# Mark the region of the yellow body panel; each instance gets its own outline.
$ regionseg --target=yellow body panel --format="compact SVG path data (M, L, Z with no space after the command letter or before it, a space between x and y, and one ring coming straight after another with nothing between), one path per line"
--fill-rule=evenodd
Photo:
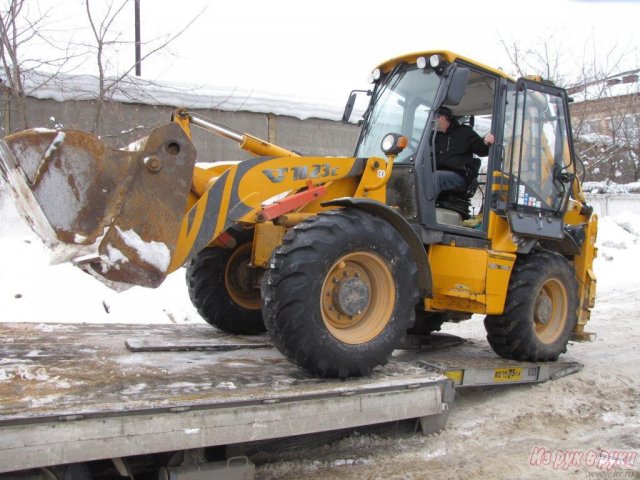
M194 250L198 250L209 244L234 223L257 223L257 214L262 207L262 203L280 194L299 190L311 183L317 184L334 180L350 175L356 161L352 158L296 157L281 157L264 159L258 158L245 161L229 167L211 183L185 215L170 266L168 271L173 271L185 263ZM203 171L196 174L204 177Z
M503 313L511 272L516 259L516 254L490 250L489 249L488 256L486 287L486 314L498 315Z
M359 178L349 177L329 182L325 185L327 188L327 193L322 197L312 201L300 209L300 212L306 212L315 213L328 209L321 206L321 203L326 201L331 198L340 198L353 196L354 192L357 190L360 180ZM336 207L327 207L331 209Z
M430 310L451 310L487 314L501 314L504 307L511 271L516 258L515 254L490 250L441 245L432 245L429 249L429 260L432 271L433 287L433 298L426 300L425 307Z
M386 161L380 158L373 157L368 159L363 173L362 178L354 195L356 197L364 197L386 203L386 189L384 188L391 175L393 166L393 159Z
M488 236L491 241L491 246L492 250L507 253L515 253L517 250L517 246L513 240L513 234L511 231L508 221L504 218L491 211L489 215L489 227Z
M484 313L486 303L485 292L488 252L484 250L443 245L432 245L429 249L428 255L433 281L433 298L426 301L427 309L464 311L478 313Z
M194 169L191 189L193 193L199 197L203 195L224 172L234 165L238 164L240 162L219 162L205 168L197 166Z
M195 181L191 192L199 199L189 203L189 208L184 218L168 272L176 270L198 251L211 243L234 223L255 224L259 222L258 214L268 200L297 193L310 186L328 185L327 193L304 206L300 211L313 212L322 210L321 202L341 197L364 197L382 202L386 201L386 184L391 174L393 161L374 157L366 160L344 157L309 157L288 156L272 158L259 158L248 160L222 168L200 169L194 172Z
M266 223L256 224L254 234L254 240L252 246L252 266L266 268L274 249L278 247L282 242L286 229L284 226L275 225L271 222L264 222Z
M245 172L238 185L238 196L241 201L254 209L258 209L262 202L279 194L304 187L310 182L315 185L340 178L348 174L352 167L354 162L353 158L338 157L329 159L324 157L281 157L265 160L257 167ZM236 220L252 223L256 221L249 213Z
M259 224L258 214L269 199L284 198L297 193L310 186L325 185L325 194L294 210L298 212L316 213L325 209L321 203L331 199L345 197L366 198L384 203L386 199L386 184L391 175L393 166L393 155L386 159L373 157L365 161L344 157L301 157L293 152L247 134L240 134L239 146L254 155L273 158L259 158L238 163L224 162L205 168L198 166L194 168L191 191L187 200L187 209L169 268L169 272L176 270L198 251L213 242L234 223ZM253 262L264 265L267 253L273 251L273 231L267 226L263 232L272 232L255 238ZM190 113L178 109L172 119L191 137ZM271 226L280 232L281 227Z
M574 332L583 332L584 328L590 317L590 308L594 307L597 281L593 270L593 262L597 254L597 249L595 245L597 234L597 215L592 215L587 225L586 232L586 237L582 247L581 253L574 258L574 266L579 287L579 297L580 305L578 311L578 320Z

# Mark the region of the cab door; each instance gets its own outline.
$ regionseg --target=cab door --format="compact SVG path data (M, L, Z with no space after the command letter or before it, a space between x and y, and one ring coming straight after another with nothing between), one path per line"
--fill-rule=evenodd
M562 239L564 235L563 217L566 211L572 183L574 179L573 148L570 131L570 124L568 110L568 97L562 88L522 78L516 82L515 105L512 120L513 127L506 160L509 167L509 177L510 181L507 214L512 231L523 236L556 239Z

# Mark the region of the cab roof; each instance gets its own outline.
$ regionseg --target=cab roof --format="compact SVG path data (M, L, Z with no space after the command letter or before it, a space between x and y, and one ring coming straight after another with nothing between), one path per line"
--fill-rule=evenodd
M399 63L404 62L411 63L415 63L418 57L424 57L428 59L431 55L437 54L441 56L445 61L452 62L459 60L495 74L510 81L515 82L515 79L500 70L493 68L464 56L445 50L427 50L395 57L384 62L377 67L385 73L389 71Z

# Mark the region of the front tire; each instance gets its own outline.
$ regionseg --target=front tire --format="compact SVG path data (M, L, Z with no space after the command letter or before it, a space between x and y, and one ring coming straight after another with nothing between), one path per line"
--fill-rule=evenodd
M209 324L227 333L253 335L265 332L266 328L262 318L259 280L260 270L250 267L253 231L242 231L234 234L238 245L232 249L217 247L206 248L197 254L187 267L186 278L190 299L200 315Z
M270 267L263 279L263 315L268 330L277 348L294 363L311 373L321 377L344 377L367 375L378 365L385 364L414 319L414 308L418 301L417 269L407 244L395 229L379 217L354 209L325 212L296 226L285 235L283 245L274 252L270 262Z
M517 260L512 273L503 314L498 316L487 316L484 321L487 334L487 339L494 351L502 357L519 360L538 361L555 361L561 353L565 353L571 332L577 322L578 288L574 270L567 260L559 254L547 251L531 253Z

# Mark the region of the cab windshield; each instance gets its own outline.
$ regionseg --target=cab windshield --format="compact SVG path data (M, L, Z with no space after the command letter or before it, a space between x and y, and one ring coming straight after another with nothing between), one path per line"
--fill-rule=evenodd
M408 162L414 158L438 89L441 79L433 70L418 69L414 66L410 66L391 74L375 91L371 109L366 118L356 152L356 157L385 157L381 147L381 142L384 136L390 133L397 133L407 137L409 141L409 146L398 155L395 162Z

